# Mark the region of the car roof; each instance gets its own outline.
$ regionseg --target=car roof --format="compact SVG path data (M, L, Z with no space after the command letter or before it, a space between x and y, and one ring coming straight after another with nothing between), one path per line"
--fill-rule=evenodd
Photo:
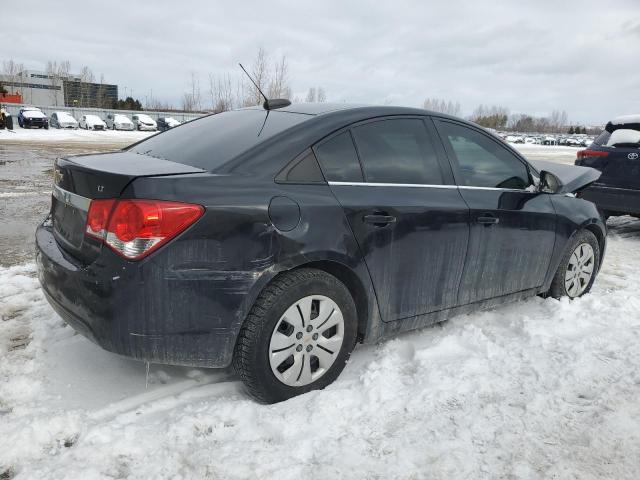
M400 115L404 114L409 115L431 115L448 116L442 114L422 109L409 107L393 106L380 106L364 104L342 103L328 103L323 102L319 103L295 103L283 108L279 108L275 111L302 114L316 116L328 114L335 114L341 112L345 112L362 111L363 114L372 116L393 115ZM260 105L246 108L253 110L264 110Z
M631 115L625 115L614 118L610 123L617 125L632 124L636 124L640 123L640 114L633 114Z

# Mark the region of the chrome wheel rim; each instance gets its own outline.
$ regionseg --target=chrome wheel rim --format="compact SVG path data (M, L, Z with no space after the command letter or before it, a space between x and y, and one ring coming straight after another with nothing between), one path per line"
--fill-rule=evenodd
M300 299L289 307L278 321L271 336L269 347L269 360L272 372L279 381L291 387L300 387L315 382L329 370L335 361L341 349L344 338L344 320L342 312L336 303L328 297L320 295L312 295Z
M574 298L582 294L587 288L590 282L594 272L595 262L595 258L594 251L590 244L586 243L582 243L576 247L571 256L568 263L565 275L565 288L569 297Z

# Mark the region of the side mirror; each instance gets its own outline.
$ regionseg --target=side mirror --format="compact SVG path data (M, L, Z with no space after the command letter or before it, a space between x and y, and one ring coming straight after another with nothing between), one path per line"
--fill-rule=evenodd
M561 191L563 185L559 178L551 172L544 170L540 172L540 177L539 192L546 193L555 194Z

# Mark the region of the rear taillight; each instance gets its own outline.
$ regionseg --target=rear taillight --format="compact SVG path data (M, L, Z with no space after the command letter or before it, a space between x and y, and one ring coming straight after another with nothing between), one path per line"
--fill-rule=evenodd
M92 200L87 214L86 234L102 241L118 254L129 260L139 260L158 248L186 229L202 216L204 208L198 205L167 201L132 199L120 200L109 199L105 200Z
M577 152L577 158L580 160L587 158L600 157L604 157L609 155L609 152L603 151L584 149L586 150L581 150Z

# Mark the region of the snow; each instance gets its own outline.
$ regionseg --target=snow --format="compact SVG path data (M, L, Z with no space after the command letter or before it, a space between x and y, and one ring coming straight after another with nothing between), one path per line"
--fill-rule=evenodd
M611 122L614 125L631 124L635 124L640 123L640 114L632 114L630 115L625 115L614 118Z
M640 144L640 131L636 130L628 129L618 129L612 132L607 142L606 146L614 146L618 144Z
M50 128L49 130L39 129L24 129L17 127L12 132L5 130L0 130L0 145L4 142L18 142L55 144L70 143L104 144L119 143L134 143L158 132L152 131L143 132L135 131L111 131L113 130L101 131L60 129Z
M640 221L623 216L610 221L611 233L605 263L591 294L573 301L537 298L466 316L371 346L359 346L341 377L329 387L273 406L258 405L247 397L233 372L152 365L147 389L144 364L105 352L66 326L44 301L32 263L0 269L0 476L22 478L102 479L107 478L443 478L636 478L640 465L640 304Z

